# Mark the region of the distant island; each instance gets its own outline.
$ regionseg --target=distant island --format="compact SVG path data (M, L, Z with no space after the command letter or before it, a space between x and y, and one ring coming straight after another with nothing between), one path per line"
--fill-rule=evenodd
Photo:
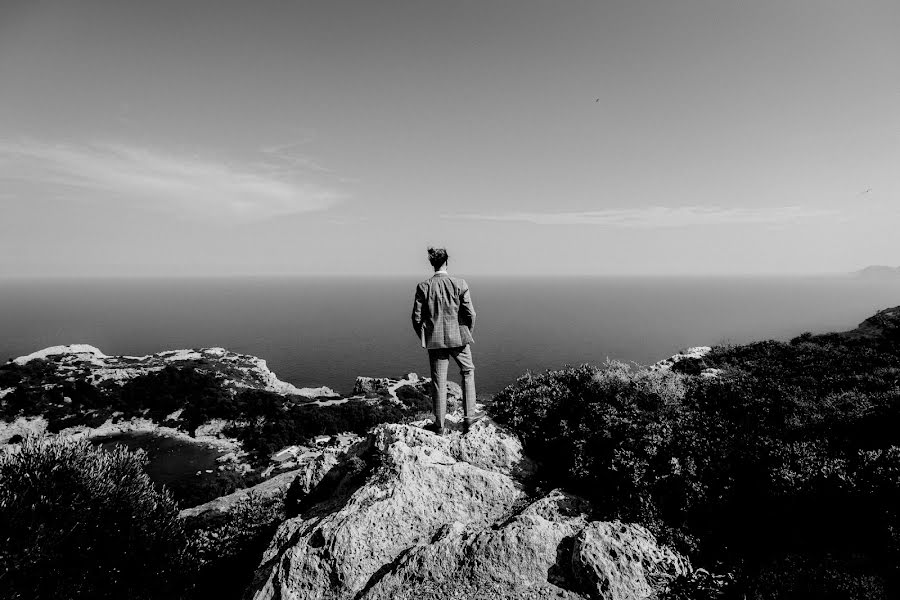
M871 265L853 273L855 277L863 279L875 280L896 279L900 279L900 267L894 267L882 265Z

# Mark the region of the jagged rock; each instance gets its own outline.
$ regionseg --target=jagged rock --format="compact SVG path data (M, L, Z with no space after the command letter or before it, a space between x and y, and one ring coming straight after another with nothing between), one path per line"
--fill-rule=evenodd
M210 501L200 505L181 510L178 515L182 518L187 519L216 514L220 515L230 512L232 508L247 500L252 496L261 499L277 500L277 496L284 497L292 481L300 474L303 469L297 469L274 476L254 486L238 490L230 494L218 497Z
M691 571L689 561L666 547L661 547L651 533L641 526L614 521L610 522L591 522L575 537L572 560L572 572L590 598L609 600L653 597L659 586L658 582L672 579L679 575L688 575Z
M708 346L697 346L686 349L667 358L659 361L647 368L652 371L663 371L668 370L677 363L687 360L697 360L701 359L713 349Z
M291 503L299 503L315 489L323 479L339 461L336 453L332 452L322 452L297 473L297 476L292 480L288 493Z
M284 504L287 496L291 495L294 489L305 490L304 494L317 485L327 473L339 460L333 452L324 452L313 459L308 461L299 468L276 475L254 486L238 490L230 494L216 498L204 504L182 510L179 514L180 518L188 519L217 514L226 514L234 508L252 497L256 502L260 500Z
M680 557L656 544L649 532L626 524L589 522L584 501L557 491L542 498L530 498L520 482L533 469L518 440L488 420L477 423L466 437L456 430L447 436L438 436L413 425L384 425L376 427L365 441L348 451L348 458L333 468L301 503L299 516L283 522L265 554L248 595L256 600L345 599L350 600L450 598L637 598L647 591L658 591L661 581L678 573ZM611 571L620 567L621 577Z

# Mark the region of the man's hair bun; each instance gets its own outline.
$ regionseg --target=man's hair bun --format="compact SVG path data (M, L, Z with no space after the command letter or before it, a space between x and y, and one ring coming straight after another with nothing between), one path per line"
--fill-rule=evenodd
M429 261L434 268L437 269L445 264L448 260L449 256L445 248L440 248L428 247L428 257Z

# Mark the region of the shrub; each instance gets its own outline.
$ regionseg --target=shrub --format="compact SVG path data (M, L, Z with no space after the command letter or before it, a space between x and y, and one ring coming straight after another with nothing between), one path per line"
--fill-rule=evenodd
M278 526L286 518L284 499L251 493L248 497L224 514L211 512L188 520L185 526L198 563L194 588L198 598L240 598L242 592L249 584L263 554Z
M418 412L429 412L433 409L431 395L423 391L420 386L415 386L407 384L400 387L395 392L398 399L405 408Z
M369 401L352 399L339 404L324 406L301 404L286 404L272 414L266 414L246 423L234 424L225 432L238 438L246 449L258 460L267 460L269 455L286 446L298 444L307 444L317 435L334 435L344 432L350 432L362 435L380 423L402 422L410 420L418 413L391 400L384 400L374 404Z
M176 598L179 586L183 585L183 569L188 560L185 540L174 502L167 492L156 489L143 470L145 459L141 453L132 453L122 448L106 451L93 447L87 440L73 441L55 438L25 438L18 451L0 454L0 579L3 583L0 595L7 598L51 599L108 598Z
M167 364L162 370L144 374L128 381L119 388L109 388L108 392L112 399L127 416L137 415L143 410L148 410L147 416L158 421L163 421L167 415L182 408L181 420L188 432L213 418L234 418L239 415L234 403L234 396L213 373L197 369L193 366L181 367Z
M616 362L601 368L587 365L523 377L499 393L488 407L495 419L519 432L528 454L544 463L538 475L547 486L563 486L592 499L600 517L641 522L701 564L735 574L735 585L748 598L802 598L801 589L823 597L828 590L845 590L843 597L896 598L900 551L900 357L837 337L814 338L807 336L789 343L769 342L715 349L702 360L704 365L723 370L714 379L697 376L699 364L675 373L631 370Z
M541 375L527 375L499 393L490 405L490 411L495 419L519 432L530 456L537 458L546 466L541 475L548 487L564 486L590 498L604 516L656 525L660 534L659 512L662 507L652 502L654 487L673 486L681 471L681 465L670 453L675 423L679 420L680 403L685 391L681 375L670 372L632 372L622 363L611 362L603 368L588 365L548 372Z

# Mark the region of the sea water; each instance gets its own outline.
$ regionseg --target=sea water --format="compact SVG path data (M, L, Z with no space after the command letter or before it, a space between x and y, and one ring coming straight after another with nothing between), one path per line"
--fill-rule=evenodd
M357 375L394 376L410 372L427 373L428 363L409 322L417 277L289 278L243 278L209 279L112 279L0 280L0 361L52 345L78 343L95 345L108 354L142 355L170 349L220 346L261 357L280 378L299 386L327 386L349 393ZM900 305L900 281L869 281L845 277L649 278L571 277L528 278L467 276L477 313L474 350L479 396L495 393L524 373L584 363L601 363L610 358L647 365L688 346L746 342L770 338L786 340L807 331L822 332L851 329L881 308Z

